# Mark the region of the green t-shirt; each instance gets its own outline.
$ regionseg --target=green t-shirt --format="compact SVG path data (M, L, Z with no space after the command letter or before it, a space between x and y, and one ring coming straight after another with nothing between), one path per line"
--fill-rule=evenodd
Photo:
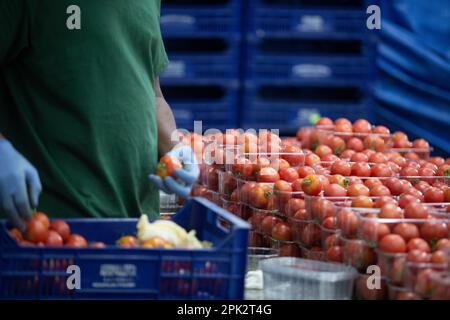
M147 213L155 217L159 211L159 194L146 177L155 171L158 158L157 145L158 140L154 85L154 80L168 63L159 27L160 0L0 0L0 130L37 169L44 185L38 209L54 217L129 217ZM77 5L81 12L67 10L71 5ZM69 29L79 21L81 29Z

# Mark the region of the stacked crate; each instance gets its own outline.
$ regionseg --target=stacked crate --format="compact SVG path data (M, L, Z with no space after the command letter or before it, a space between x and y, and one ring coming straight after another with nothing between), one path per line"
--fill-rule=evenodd
M374 56L374 40L366 26L366 9L369 4L364 0L248 0L247 9L247 36L245 78L245 91L241 116L244 128L276 128L287 134L293 133L301 126L309 125L311 119L317 114L333 118L347 117L353 120L361 117L370 118L369 107L371 103L370 94Z
M237 126L237 110L239 86L241 38L241 0L166 0L162 2L161 15L161 28L167 53L171 63L161 77L161 83L165 97L173 109L179 128L194 130L194 121L202 121L203 130L211 128L223 129Z

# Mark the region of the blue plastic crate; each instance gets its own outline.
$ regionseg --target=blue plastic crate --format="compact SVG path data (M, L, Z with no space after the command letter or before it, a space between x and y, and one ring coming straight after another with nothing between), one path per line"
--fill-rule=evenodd
M165 45L169 56L170 64L161 76L161 80L180 79L187 79L206 78L229 79L238 78L240 74L240 66L241 40L240 35L237 35L224 38L220 37L171 38L165 39Z
M334 39L296 39L285 37L249 37L249 42L246 48L246 78L258 80L276 79L294 81L310 81L314 82L329 81L344 81L351 80L360 82L370 80L374 70L373 43L364 40Z
M363 9L368 5L380 0L248 0L249 6L253 6L271 8L271 9L276 8L298 8L321 9Z
M269 83L248 84L244 99L244 107L241 111L242 127L246 129L253 128L258 129L262 128L279 129L282 134L293 134L302 126L307 126L311 125L310 121L312 116L318 113L333 118L346 117L353 120L363 117L370 118L370 111L371 101L368 94L369 89L356 83L337 85L333 83L318 86L311 83L288 83L282 81Z
M242 0L236 0L216 1L212 0L208 1L190 1L162 1L161 16L160 22L162 32L164 36L173 36L195 34L216 34L227 35L227 34L241 31L241 18L240 14Z
M215 128L221 130L237 127L238 121L238 112L239 85L237 80L231 80L203 79L182 82L178 81L166 81L162 82L162 90L174 113L177 123L178 129L194 130L194 121L202 121L202 126L203 130Z
M325 37L336 36L348 38L363 38L368 32L366 25L366 21L367 17L365 9L349 10L338 10L304 9L295 7L282 9L278 8L256 7L250 10L251 14L249 15L248 26L249 31L269 36L289 33L295 36L318 36Z
M122 249L113 246L102 249L86 248L86 249L23 247L18 247L8 234L5 221L0 222L0 299L181 299L185 300L198 299L242 299L243 295L249 225L221 208L204 199L194 198L172 219L184 228L197 231L198 238L210 241L215 245L212 249L200 250ZM82 234L90 241L101 241L113 245L122 235L135 233L137 219L68 220L73 232ZM67 275L66 268L70 265L78 265L81 271L81 290L68 291L66 284Z

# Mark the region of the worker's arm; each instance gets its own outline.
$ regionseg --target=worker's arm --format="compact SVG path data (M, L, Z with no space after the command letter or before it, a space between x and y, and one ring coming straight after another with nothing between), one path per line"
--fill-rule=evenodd
M178 142L172 138L177 137L176 132L176 124L173 113L170 107L164 97L161 89L160 84L159 78L155 78L155 83L156 104L157 112L158 134L158 151L161 156L166 154L176 146Z
M163 180L159 177L153 174L149 176L150 181L158 188L169 194L174 193L183 198L187 198L190 194L193 185L197 180L199 176L199 169L197 160L194 152L191 147L179 142L176 132L176 125L172 110L164 98L160 87L159 78L155 79L155 87L157 106L158 130L158 150L161 155L168 155L179 159L183 164L183 168L175 170L176 180L171 177L167 177Z

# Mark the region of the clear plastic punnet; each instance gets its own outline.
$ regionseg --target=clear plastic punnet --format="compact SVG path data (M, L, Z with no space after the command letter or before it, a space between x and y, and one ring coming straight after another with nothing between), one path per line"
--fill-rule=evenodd
M358 274L353 267L340 264L295 258L280 257L261 261L261 268L264 274L264 295L265 299L274 300L348 300L352 298L353 288L354 281Z

